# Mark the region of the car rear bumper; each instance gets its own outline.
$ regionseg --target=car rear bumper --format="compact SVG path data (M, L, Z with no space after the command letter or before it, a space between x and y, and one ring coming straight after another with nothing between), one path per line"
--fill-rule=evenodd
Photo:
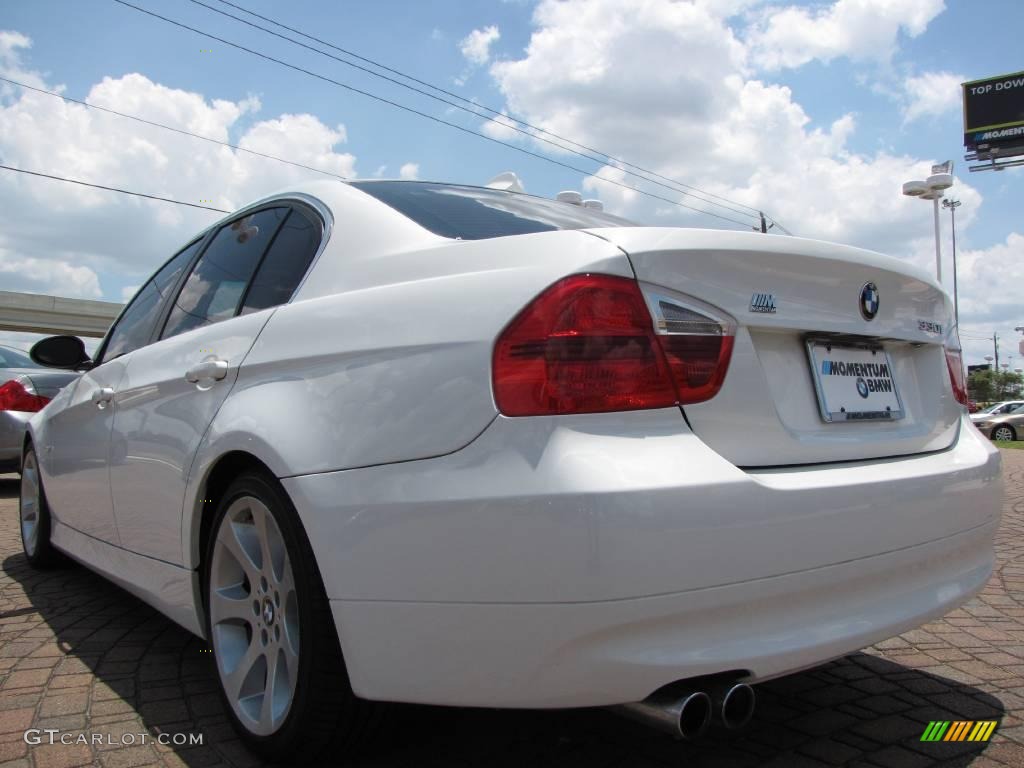
M658 687L681 678L731 670L755 681L805 668L916 626L962 603L983 586L993 567L992 541L1002 501L998 453L977 431L963 428L952 448L940 453L876 461L756 471L734 468L687 431L677 409L556 419L499 419L468 448L436 459L284 479L309 535L332 606L355 691L366 698L462 705L541 707L602 705L642 699Z

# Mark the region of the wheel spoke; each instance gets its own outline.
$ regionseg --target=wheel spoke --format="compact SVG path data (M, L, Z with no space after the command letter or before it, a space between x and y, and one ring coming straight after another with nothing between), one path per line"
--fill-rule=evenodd
M226 519L217 538L218 543L224 546L249 578L251 584L259 580L260 567L254 562L246 548L239 539L235 525Z
M295 586L293 574L289 559L285 556L283 564L281 577L274 576L274 582L280 595L282 608L285 603L286 599L294 596Z
M277 650L272 643L266 651L267 664L266 687L260 709L260 725L266 733L272 731L274 723L274 711L275 691L277 687L277 678L278 656Z
M289 687L293 690L298 678L298 664L299 662L298 653L292 649L291 644L283 632L279 645L283 655L283 664L286 674Z
M252 625L255 618L255 613L253 607L253 597L248 594L240 594L236 596L226 594L227 589L215 589L210 592L211 600L210 608L212 623L216 624L230 620L237 620Z
M263 654L263 650L260 646L259 639L254 634L245 653L231 672L226 675L222 674L222 678L226 691L232 702L236 702L241 698L242 686L256 663Z

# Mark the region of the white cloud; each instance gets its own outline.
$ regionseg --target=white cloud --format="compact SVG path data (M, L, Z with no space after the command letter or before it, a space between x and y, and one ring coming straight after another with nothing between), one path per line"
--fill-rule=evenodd
M848 57L852 59L887 61L896 49L901 33L914 38L921 34L935 17L944 10L944 0L837 0L832 5L816 8L797 6L770 6L756 13L755 20L747 34L747 41L751 50L751 62L759 69L771 70L801 66L813 60L827 62L839 57Z
M957 255L960 297L960 313L963 321L973 323L1024 325L1024 303L1017 294L1006 290L1006 286L1012 286L1015 292L1024 284L1024 234L1012 231L1004 241L983 249L963 249Z
M1021 367L1024 359L1017 346L1023 337L1014 328L1024 324L1023 304L1016 293L1024 282L1024 234L1012 232L1003 241L981 249L962 249L957 255L959 282L961 337L966 359L971 363L982 363L985 355L993 355L992 333L997 332L1000 338L1000 362L1008 362L1012 356L1013 367Z
M900 195L901 182L927 174L933 159L881 151L858 154L848 144L857 127L855 116L849 113L824 126L816 125L788 87L750 77L748 46L735 36L723 17L702 3L644 0L625 7L616 0L543 0L534 11L535 28L523 57L493 64L490 70L512 113L544 128L737 202L733 211L650 184L642 185L653 193L754 225L743 205L768 212L798 235L841 241L915 260L921 242L931 242L931 216L925 205ZM600 177L632 185L640 182L608 166L581 183L588 192L599 193L609 209L645 222L702 226L733 226L601 181ZM979 193L960 178L955 191L964 203L958 224L968 226L982 201ZM665 67L665 61L686 61L687 66Z
M229 209L299 181L322 175L107 114L15 87L0 102L0 155L7 165L196 203L213 198L217 207ZM221 215L5 171L0 173L0 206L5 212L1 243L0 276L13 289L122 301L122 286L139 283L191 235ZM226 142L240 119L259 110L260 100L251 96L232 101L163 86L137 73L101 80L88 93L85 100ZM310 114L286 114L252 123L235 143L248 149L281 157L348 177L355 177L355 156L337 149L348 140L344 125L329 127ZM0 33L0 63L10 66L12 54L27 49L27 39L15 33ZM61 87L39 83L51 91Z
M6 248L0 248L0 272L5 290L19 291L33 293L43 293L82 298L98 298L102 295L97 274L90 268L83 266L73 266L69 261L16 255Z
M402 165L399 174L401 179L406 180L413 180L418 179L419 169L419 164L410 162Z
M500 38L500 32L497 26L492 25L481 29L475 29L460 41L459 47L461 52L470 64L477 65L482 65L487 63L490 57L490 46Z
M962 98L961 84L966 80L964 76L943 71L941 72L926 72L920 75L907 77L903 83L903 96L904 106L903 110L904 124L924 117L937 116L960 109Z
M26 69L21 60L21 53L31 47L31 39L15 30L0 30L0 75L22 82L35 87L44 87L44 82L42 77L38 72ZM4 83L0 85L0 96L7 96L13 91L14 87Z
M504 112L494 116L493 120L484 123L481 130L490 137L504 141L507 141L518 138L522 135L516 128L520 127L514 122Z

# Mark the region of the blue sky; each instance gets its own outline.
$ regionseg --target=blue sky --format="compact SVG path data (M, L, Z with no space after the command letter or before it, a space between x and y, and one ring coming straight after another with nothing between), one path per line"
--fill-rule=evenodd
M929 205L900 198L899 185L938 160L957 160L960 227L962 324L968 356L975 362L987 349L977 338L999 329L1005 354L1017 346L1013 326L1024 324L1018 285L1024 273L1024 223L1019 214L1023 172L966 173L957 81L1023 70L1019 42L1024 6L1011 0L944 3L940 0L843 0L809 3L770 3L753 0L592 0L588 2L353 2L240 0L238 4L489 106L508 109L563 135L773 214L796 234L855 243L934 268ZM552 155L597 176L575 173L430 122L182 30L109 0L12 2L2 2L0 74L125 111L357 176L415 174L422 178L482 183L503 170L516 170L530 192L549 196L562 189L583 189L616 210L648 223L716 226L722 223L601 183L618 172L572 156ZM118 200L8 173L0 178L0 231L0 278L7 288L120 300L181 242L215 215ZM0 153L7 164L229 208L304 176L269 161L225 157L203 144L120 120L63 112L8 86L0 90ZM138 5L353 85L480 131L481 122L183 0L131 0ZM491 43L473 50L466 42L474 30ZM534 152L548 150L520 136L513 142ZM61 211L67 227L52 227L53 210ZM301 126L283 117L309 116ZM948 259L948 218L942 219ZM203 1L238 15L217 0Z

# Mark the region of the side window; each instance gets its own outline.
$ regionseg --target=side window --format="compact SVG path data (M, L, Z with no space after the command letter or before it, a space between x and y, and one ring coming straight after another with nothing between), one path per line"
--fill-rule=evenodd
M259 267L246 295L241 312L243 314L279 305L288 301L306 272L321 242L322 228L320 222L294 208L282 226Z
M180 252L164 265L136 295L110 332L107 343L100 362L108 361L146 345L149 341L164 298L176 283L179 277L194 256L202 241L198 240Z
M237 311L244 292L265 250L289 212L287 206L258 211L223 226L210 243L187 279L175 302L160 338L167 338L190 330L233 317Z

